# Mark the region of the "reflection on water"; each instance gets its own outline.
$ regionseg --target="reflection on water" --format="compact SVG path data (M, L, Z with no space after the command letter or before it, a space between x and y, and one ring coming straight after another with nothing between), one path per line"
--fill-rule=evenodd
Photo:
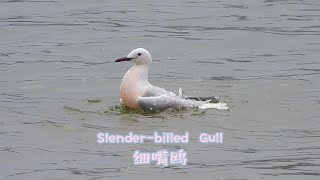
M182 176L194 179L210 177L217 179L318 179L320 159L319 132L319 71L320 43L319 19L320 4L317 0L213 1L149 1L144 3L133 1L66 1L6 0L0 2L0 114L1 158L0 179L35 179L45 177L49 179L134 179L149 178L158 179L167 178L174 179ZM118 105L119 84L130 63L119 66L113 63L116 58L137 47L144 47L152 53L154 63L150 76L151 83L178 93L181 86L185 97L219 97L231 107L229 111L195 109L187 111L168 110L160 113L133 112ZM131 132L149 134L155 132L190 132L190 144L157 145L149 144L98 145L95 134L102 131L124 134ZM133 165L132 155L135 150L152 151L163 149L173 150L184 148L188 154L188 166L160 168L154 166L142 167ZM224 132L224 143L219 145L199 144L197 135L201 132L218 132Z

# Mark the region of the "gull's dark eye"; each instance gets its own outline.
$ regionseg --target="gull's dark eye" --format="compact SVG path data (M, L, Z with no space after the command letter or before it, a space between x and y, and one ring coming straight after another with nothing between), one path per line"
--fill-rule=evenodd
M138 53L138 56L141 56L141 53Z

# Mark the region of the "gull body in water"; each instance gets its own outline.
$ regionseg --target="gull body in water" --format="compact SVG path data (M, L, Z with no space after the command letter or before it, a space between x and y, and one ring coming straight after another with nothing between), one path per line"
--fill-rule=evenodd
M138 48L133 50L125 57L117 59L115 62L131 61L135 64L126 72L121 82L120 89L120 103L130 108L135 109L141 109L145 111L160 111L169 108L179 109L186 108L196 108L205 109L209 108L224 109L228 109L225 103L214 103L199 101L188 99L184 99L178 96L174 93L150 84L148 78L149 69L152 63L152 59L150 53L146 49Z

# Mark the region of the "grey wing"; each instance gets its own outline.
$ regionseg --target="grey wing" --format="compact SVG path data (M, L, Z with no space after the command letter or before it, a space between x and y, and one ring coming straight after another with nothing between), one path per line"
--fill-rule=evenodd
M139 97L138 99L138 103L141 108L146 111L161 111L168 108L173 108L177 109L195 107L199 105L195 103L195 102L191 100L187 100L180 98L176 96L160 95L161 96L143 97Z
M160 96L163 95L176 96L176 94L174 94L174 93L158 87L151 85L146 89L146 90L144 94L144 98L145 97Z

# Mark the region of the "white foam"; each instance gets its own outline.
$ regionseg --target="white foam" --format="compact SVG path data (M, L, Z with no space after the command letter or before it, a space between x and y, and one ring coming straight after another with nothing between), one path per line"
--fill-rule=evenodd
M206 103L200 106L199 105L199 109L215 109L224 110L228 110L229 108L226 103L220 102L218 103Z

